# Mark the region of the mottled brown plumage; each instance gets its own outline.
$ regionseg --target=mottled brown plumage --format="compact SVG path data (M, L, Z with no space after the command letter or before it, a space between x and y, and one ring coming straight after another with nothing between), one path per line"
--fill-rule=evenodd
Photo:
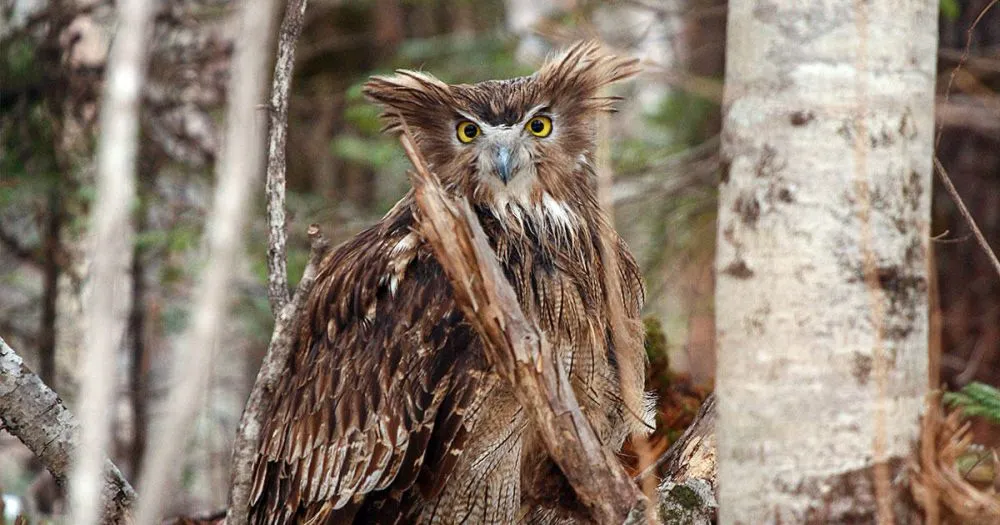
M419 234L412 195L407 195L378 223L338 248L324 261L301 322L289 369L276 389L274 409L264 428L252 495L251 523L554 523L579 518L573 493L535 435L510 389L487 365L480 339L455 305L449 282ZM582 408L605 445L617 451L629 433L647 431L642 390L644 358L640 343L615 349L616 341L641 342L642 287L637 265L597 205L593 157L595 120L599 112L610 110L613 99L599 96L600 87L635 74L635 61L605 54L596 44L578 44L530 77L451 86L423 73L400 71L393 77L374 77L365 87L366 96L384 106L388 132L398 132L401 116L414 133L420 149L449 192L471 203L527 316L538 324L568 369ZM610 296L605 268L618 268L621 295ZM610 326L615 306L625 312L621 326ZM466 125L475 125L475 137L466 143L461 137ZM618 260L605 261L605 250Z

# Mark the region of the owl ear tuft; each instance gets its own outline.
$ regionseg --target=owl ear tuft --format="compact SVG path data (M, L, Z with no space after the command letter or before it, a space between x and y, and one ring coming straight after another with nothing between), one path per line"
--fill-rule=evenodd
M551 93L554 101L562 99L576 101L583 104L583 111L614 111L613 103L619 98L598 96L599 90L607 85L630 78L640 72L639 61L635 58L618 56L610 53L597 41L583 41L577 43L560 55L546 62L537 73L537 78L544 88L543 92Z
M363 87L362 92L368 99L383 107L382 117L385 122L383 132L399 132L401 128L400 118L405 119L408 125L413 126L428 119L451 105L453 99L449 86L430 74L408 70L397 70L395 75L372 77Z

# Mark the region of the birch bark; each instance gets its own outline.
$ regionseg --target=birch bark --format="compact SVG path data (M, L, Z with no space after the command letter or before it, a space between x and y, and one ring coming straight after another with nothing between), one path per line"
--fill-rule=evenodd
M727 163L720 190L717 260L718 424L720 523L822 522L826 523L907 522L911 516L897 496L896 476L917 435L920 410L927 388L927 265L938 4L934 1L898 2L763 0L730 0L723 143Z

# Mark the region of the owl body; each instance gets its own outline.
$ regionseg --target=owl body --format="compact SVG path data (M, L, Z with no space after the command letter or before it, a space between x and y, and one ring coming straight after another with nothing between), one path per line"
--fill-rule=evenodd
M290 367L276 388L273 412L264 426L252 494L251 523L561 523L587 520L570 487L547 453L510 387L487 363L482 341L456 305L449 282L419 232L419 212L411 195L407 195L378 223L338 248L323 262L300 323ZM598 87L634 73L634 62L603 54L597 46L583 43L530 77L452 87L424 74L409 72L373 80L365 87L368 96L386 107L389 131L397 130L403 118L415 133L419 147L450 193L471 203L526 316L537 324L568 372L581 407L604 445L617 451L630 433L649 431L643 417L641 325L642 287L637 265L598 207L592 162L594 117L610 103L596 94ZM621 287L609 287L604 276L614 271ZM639 341L639 348L615 348L620 340ZM616 304L626 319L612 326ZM628 332L633 338L617 338L616 331Z

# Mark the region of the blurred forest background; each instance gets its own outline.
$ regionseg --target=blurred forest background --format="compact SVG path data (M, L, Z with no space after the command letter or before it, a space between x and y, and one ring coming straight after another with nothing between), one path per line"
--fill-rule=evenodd
M625 99L612 119L608 148L615 181L610 196L617 225L640 260L648 286L649 383L661 399L654 449L661 452L689 421L714 380L713 270L726 12L726 0L554 0L311 0L298 50L289 117L288 163L290 224L289 267L294 283L309 255L305 226L318 222L336 244L380 218L408 188L405 157L394 138L380 136L376 108L362 99L359 86L371 75L402 67L426 70L451 83L529 74L547 53L579 38L598 38L615 49L642 58L644 74L620 90ZM72 404L80 370L81 304L88 267L84 239L93 198L94 147L102 77L115 24L113 3L100 0L0 0L0 335L65 399ZM138 478L149 426L166 390L167 355L186 325L210 194L233 37L233 5L229 0L159 0L141 118L136 242L131 255L132 280L128 330L115 363L118 379L113 458L131 480ZM1000 243L1000 8L988 10L971 34L966 33L990 0L941 0L937 119L943 130L937 153L993 247ZM267 301L263 191L259 191L242 264L232 269L238 292L213 371L211 388L189 437L181 491L174 496L168 514L203 514L225 507L232 436L271 332L272 318ZM975 380L1000 386L1000 283L947 195L935 189L932 227L936 283L932 287L932 381L957 389ZM36 516L59 514L64 504L54 484L27 449L0 428L0 489L9 512L17 508ZM976 438L991 447L1000 444L1000 437L983 427ZM970 56L945 92L969 40Z

